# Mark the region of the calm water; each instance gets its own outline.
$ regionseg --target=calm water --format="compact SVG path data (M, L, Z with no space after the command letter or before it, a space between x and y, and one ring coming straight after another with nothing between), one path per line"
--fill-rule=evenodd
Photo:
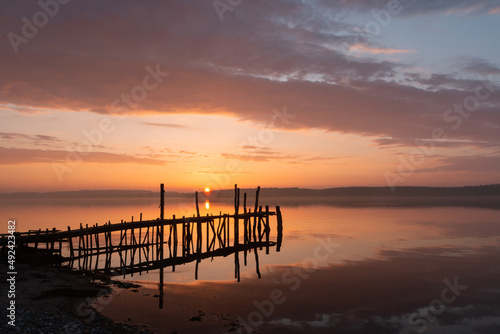
M371 206L314 204L300 205L300 201L288 205L286 201L264 200L264 205L282 204L284 226L282 250L278 253L273 246L267 255L264 250L257 250L261 279L258 278L255 250L249 252L246 267L241 257L241 282L235 281L235 256L208 258L199 263L198 280L195 280L195 262L163 270L165 300L159 310L158 291L159 269L119 278L137 281L152 289L150 293L137 294L119 290L102 312L125 322L133 314L132 318L170 332L169 319L188 318L197 314L184 315L194 307L203 313L203 322L187 322L176 327L186 332L196 332L201 329L215 333L227 331L232 327L220 327L221 321L229 323L237 319L243 328L270 332L367 333L497 333L500 328L500 210L458 205L433 205L432 201L424 205L383 205ZM16 218L18 230L24 230L53 227L63 230L89 224L138 219L141 212L144 219L155 219L159 216L157 200L107 200L38 201L31 203L16 201L1 204L2 220ZM178 217L195 213L194 204L178 201L167 201L167 217L173 213ZM232 205L228 203L203 203L201 214L233 213ZM271 240L276 240L274 216L271 220Z

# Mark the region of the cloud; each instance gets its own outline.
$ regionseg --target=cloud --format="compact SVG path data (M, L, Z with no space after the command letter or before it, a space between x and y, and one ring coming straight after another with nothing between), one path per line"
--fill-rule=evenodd
M496 8L491 8L488 13L492 15L496 14L500 14L500 7L494 7Z
M371 47L360 44L354 44L356 45L351 45L349 49L350 52L365 53L376 55L381 54L386 54L390 55L397 54L402 54L415 53L418 51L414 50L407 50L395 49L379 48Z
M381 148L408 147L422 147L424 146L430 149L437 148L473 148L478 149L493 148L498 147L500 143L496 142L487 142L464 140L434 140L424 139L408 140L406 139L402 140L398 138L379 138L373 140L374 145Z
M183 158L190 159L200 155L199 153L192 151L188 151L180 149L172 149L168 148L156 149L149 146L143 146L138 148L142 150L148 151L148 153L142 153L137 156L143 156L152 158L156 159L161 158Z
M143 122L142 124L151 126L155 126L171 128L188 128L187 126L179 124L165 123L157 123Z
M337 159L346 158L346 157L315 156L308 154L287 154L274 150L268 147L260 146L245 145L240 148L243 150L236 154L232 153L222 153L221 156L227 159L231 159L243 161L256 161L261 162L278 161L292 163L322 162L326 162Z
M68 158L69 151L32 149L25 149L0 147L1 165L13 165L39 163L49 163L75 161ZM125 154L119 154L103 152L93 152L86 154L80 154L83 163L110 163L115 164L128 163L132 163L148 165L164 165L166 161L148 158L141 158Z
M494 14L498 12L498 2L495 0L399 0L400 6L403 10L397 15L408 16L412 16L423 15L432 13L455 14ZM323 0L318 1L324 5L330 4L338 10L348 10L362 12L370 12L374 10L383 10L387 8L389 1L385 0L356 0L352 1L340 0L336 1Z
M481 58L477 57L461 57L458 61L458 65L464 70L470 73L474 74L483 75L483 76L488 75L496 75L500 74L500 67L496 66L485 60Z
M486 172L496 172L500 177L500 156L454 156L452 157L447 157L443 158L438 161L439 165L434 167L425 168L419 169L415 172L479 172L477 173Z
M382 147L389 146L393 147L402 146L401 144L401 140L397 138L380 138L373 140L373 142L376 146Z
M147 65L171 73L157 88L147 92L147 97L131 107L128 113L139 114L197 113L233 115L241 119L257 121L269 118L269 110L277 106L287 106L296 117L287 126L288 130L315 128L367 136L398 138L404 142L417 138L428 138L435 127L450 127L443 120L443 113L455 104L460 103L480 84L480 80L465 80L448 75L421 76L400 71L409 68L404 64L367 58L352 59L345 54L350 46L359 44L366 53L392 54L411 51L374 46L368 41L355 42L357 35L352 24L343 21L340 12L348 10L367 12L385 6L388 1L258 1L246 2L231 13L231 26L220 22L211 2L173 1L151 3L148 7L133 1L89 1L85 3L73 2L62 8L60 13L16 55L7 43L1 46L0 102L19 106L92 112L107 114L115 112L112 107L114 102L132 94L134 87L142 85ZM474 141L498 142L500 91L495 91L457 131L449 131L447 136ZM408 13L439 11L465 6L465 1L421 1L408 4ZM1 28L4 35L19 28L19 13L37 9L36 3L21 9L17 3L11 2L5 8L6 24ZM179 128L183 125L166 123L146 123L150 126ZM486 9L494 4L488 1L471 1L471 5L481 4ZM267 155L261 154L259 159L265 161Z
M294 161L296 157L296 155L285 155L263 154L247 154L249 155L244 154L240 154L222 153L221 156L227 159L232 159L244 161L257 161L261 162L278 161Z
M197 174L216 175L226 175L230 172L226 171L219 171L207 170L205 171L187 172L184 174ZM251 174L251 172L247 171L243 171L237 170L239 171L231 171L231 174Z
M63 141L54 136L46 135L29 135L21 133L12 133L0 132L0 139L11 142L17 142L20 140L24 140L28 142L32 143L36 145L41 145L56 146L61 143L63 143Z
M22 106L10 105L0 105L0 110L5 110L9 111L13 110L19 112L19 113L35 115L40 114L47 114L52 113L52 110L40 109L41 108L31 107Z

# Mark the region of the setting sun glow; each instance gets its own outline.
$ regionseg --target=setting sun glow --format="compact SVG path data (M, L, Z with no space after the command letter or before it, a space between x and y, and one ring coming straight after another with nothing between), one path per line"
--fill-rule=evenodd
M210 188L208 187L207 187L203 190L208 193L209 191L210 193Z

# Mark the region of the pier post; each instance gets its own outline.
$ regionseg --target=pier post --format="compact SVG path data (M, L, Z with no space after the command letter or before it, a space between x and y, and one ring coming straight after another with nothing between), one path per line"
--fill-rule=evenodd
M68 240L70 251L70 257L73 258L74 256L73 241L72 243L71 229L69 225L68 227Z
M246 217L247 211L246 202L247 198L247 194L245 191L244 195L243 212L245 216L244 221L244 244L247 244L248 230L248 225L249 219L250 218ZM246 263L245 264L246 266Z
M49 249L49 230L50 229L46 228L46 251L50 250Z
M260 191L260 187L259 185L256 192L255 205L254 210L254 214L257 214L258 210L259 198ZM255 231L257 223L257 219L258 219L257 215L254 215L254 223L253 227L254 233L255 235Z
M53 253L55 249L54 250L55 239L53 235L51 238L52 239L51 244L51 249L52 253ZM56 231L56 230L55 226L52 230L52 234L54 235Z
M265 227L266 245L266 254L269 254L269 242L270 230L269 213L269 206L266 206L266 223Z
M276 248L277 252L280 252L283 236L283 230L282 215L280 210L280 206L276 206L277 222L277 230L278 234L277 239L277 246Z
M160 256L162 260L164 256L163 252L164 232L164 227L163 223L164 217L164 195L165 191L164 189L164 185L163 182L160 186L160 197L161 195L160 202L160 209L161 207L160 216L161 225L160 232Z
M198 194L197 190L195 193L195 198L197 217L197 233L196 246L197 252L198 254L201 250L202 241L201 237L202 231L201 224L201 220L199 208Z
M237 186L237 184L235 184L235 196L234 205L235 209L234 220L234 238L233 242L236 247L239 243L239 217L238 219L239 212L239 208L240 190Z
M247 194L245 191L244 196L244 208L243 206L244 221L243 225L244 229L244 240L243 244L246 245L247 245L248 241L248 230L249 218L245 215L247 215L247 209L246 204ZM247 266L247 250L245 246L244 253L244 266Z
M164 194L165 192L164 187L164 183L160 184L160 220L164 220Z

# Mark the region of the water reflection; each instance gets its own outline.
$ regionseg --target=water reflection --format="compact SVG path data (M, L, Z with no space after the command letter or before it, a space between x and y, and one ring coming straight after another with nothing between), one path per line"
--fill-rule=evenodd
M498 305L500 286L500 211L494 209L494 198L487 200L460 199L459 203L445 200L404 199L386 204L383 199L369 203L362 200L327 199L327 205L318 205L316 200L301 199L311 205L297 205L293 201L286 209L286 224L283 232L286 236L286 246L278 253L272 250L266 256L266 235L258 237L266 229L239 225L238 248L234 242L234 225L224 227L213 225L222 242L220 253L206 254L207 240L210 247L212 239L204 237L201 249L197 247L196 237L183 248L181 224L177 229L177 247L173 247L175 236L167 230L165 235L164 258L156 258L157 249L152 245L121 250L121 256L115 252L106 268L127 279L155 282L154 291L143 294L127 290L119 291L103 312L125 322L131 313L135 319L170 333L170 324L178 322L193 310L203 309L208 314L231 314L228 324L240 316L246 321L256 309L254 302L265 302L276 288L285 293L286 302L275 306L274 311L257 330L275 333L400 333L406 326L415 333L422 327L412 327L408 319L415 312L429 310L431 302L441 297L445 279L468 287L438 316L431 314L433 321L427 323L429 333L500 333L500 309ZM18 210L22 222L39 222L39 216L51 221L39 227L46 227L56 223L65 228L69 221L96 221L109 216L113 222L126 215L143 211L145 217L157 217L157 203L153 202L150 208L130 203L119 206L78 206L26 207ZM305 258L313 255L319 239L329 238L342 245L331 256L329 263L323 263L313 272L301 271L300 281L283 280L285 272L295 272ZM209 210L200 205L201 215L231 211L233 205L216 202L211 197ZM106 256L102 253L99 258L93 257L91 268L103 269ZM269 248L279 249L279 231L272 227L269 239L277 242ZM180 326L209 325L209 320L204 318L202 324L185 321ZM179 212L175 206L167 201L167 210ZM113 244L119 243L120 233L112 235ZM151 301L154 294L160 294L159 304ZM157 268L148 265L136 266L142 262L158 264ZM199 326L185 331L180 332L199 332ZM250 244L243 243L250 234ZM201 279L194 285L192 277ZM196 236L197 228L195 224L192 235ZM234 284L239 276L242 282ZM221 245L217 237L215 245ZM426 318L419 315L415 320Z
M113 315L134 313L136 319L168 333L171 323L181 326L179 330L184 333L197 333L201 329L188 321L179 321L199 309L211 314L231 313L232 317L218 327L204 332L215 333L225 332L225 326L237 319L264 333L363 333L367 334L390 333L500 333L500 308L497 303L500 292L500 272L498 262L500 255L500 243L495 246L473 247L420 247L397 251L386 248L380 250L375 258L306 270L301 264L273 266L272 270L268 268L260 281L244 280L239 284L224 282L202 282L198 284L165 284L165 294L173 303L159 311L156 305L152 305L149 297L125 291L116 295L106 312ZM269 308L270 295L277 290L282 292L281 302L273 304L273 312L262 313L260 304ZM264 322L256 324L254 315L259 312ZM209 325L209 319L203 319L201 326ZM442 309L438 301L443 301L446 307ZM455 293L449 288L450 284L456 287ZM441 300L445 288L445 300Z

